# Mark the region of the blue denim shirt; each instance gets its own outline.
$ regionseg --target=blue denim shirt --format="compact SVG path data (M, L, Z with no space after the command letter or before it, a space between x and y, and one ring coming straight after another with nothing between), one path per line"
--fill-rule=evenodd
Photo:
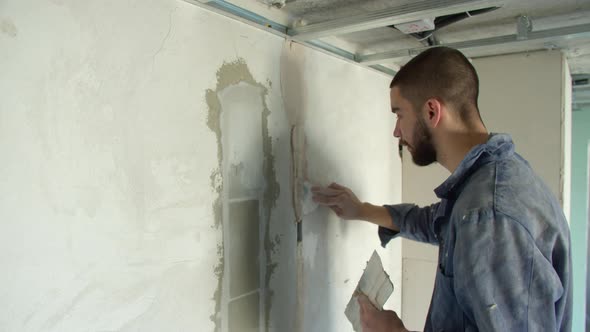
M516 153L510 135L492 134L487 143L476 146L469 152L455 171L435 192L441 202L421 208L411 204L386 206L394 222L401 230L400 234L386 228L379 228L379 234L383 247L396 235L439 246L439 261L433 294L424 331L571 331L572 273L569 228L558 201L525 160Z

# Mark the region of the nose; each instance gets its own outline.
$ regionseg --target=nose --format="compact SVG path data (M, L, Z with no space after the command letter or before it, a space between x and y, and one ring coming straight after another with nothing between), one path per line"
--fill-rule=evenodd
M400 119L396 120L396 123L395 128L393 133L394 137L399 138L401 137L401 132L399 126L399 120Z

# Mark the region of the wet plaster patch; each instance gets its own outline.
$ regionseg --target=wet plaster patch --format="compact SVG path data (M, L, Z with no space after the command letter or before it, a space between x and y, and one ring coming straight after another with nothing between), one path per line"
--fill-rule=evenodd
M18 33L18 30L16 26L10 18L8 18L0 17L0 32L12 38L16 37Z
M262 219L265 231L264 238L264 248L266 261L265 282L265 304L266 330L269 330L270 314L273 294L269 287L271 278L278 264L272 261L272 255L280 241L280 237L271 238L270 229L270 222L271 214L279 195L280 187L276 178L275 161L272 151L272 142L268 127L268 119L270 112L266 100L271 84L268 80L268 87L255 81L246 63L242 58L232 62L224 63L217 72L217 83L215 89L210 89L206 91L205 97L208 108L207 124L211 131L215 133L217 146L217 167L210 176L211 186L217 196L213 204L214 221L213 228L223 230L223 199L222 195L224 186L223 171L223 156L221 116L222 108L218 93L229 87L243 82L259 88L263 105L263 109L261 113L262 127L263 172L264 176L263 209ZM215 331L221 331L221 310L222 300L221 296L224 273L224 247L222 242L218 247L219 262L213 269L219 281L213 299L216 303L215 312L210 318L215 324Z

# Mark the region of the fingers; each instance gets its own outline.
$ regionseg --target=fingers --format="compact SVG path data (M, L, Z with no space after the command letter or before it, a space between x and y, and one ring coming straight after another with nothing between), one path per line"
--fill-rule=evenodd
M374 307L373 306L369 299L365 294L361 293L360 293L357 298L357 300L360 306L361 306L361 310L366 310L372 307Z
M341 203L348 193L346 188L335 183L333 183L327 187L322 187L316 186L312 187L312 191L313 195L312 197L313 201L319 204L328 206L337 205Z
M337 206L342 203L344 197L343 195L333 196L329 196L317 195L317 194L312 197L313 201L321 205L332 206Z
M371 305L366 295L359 293L358 297L357 295L357 300L359 304L360 309L359 314L363 331L369 331L370 309L371 308L367 306L367 304Z
M337 183L334 182L332 183L326 187L317 186L313 186L312 189L313 192L324 192L322 191L329 192L336 192L334 193L345 191L349 191L350 189Z
M359 304L360 309L359 311L362 328L364 332L371 331L407 331L398 316L394 311L377 309L366 295L359 292L357 296L357 300Z
M337 183L332 183L327 187L330 188L340 190L341 190L345 191L349 189L350 188L348 188Z
M327 187L312 187L312 193L321 195L326 196L335 196L340 194L344 192L343 190Z
M357 297L357 300L359 304L360 310L360 315L362 319L366 314L366 309L365 307Z
M357 298L358 303L361 308L361 312L367 313L377 311L379 310L377 309L366 295L362 293L361 292Z
M335 196L327 196L316 194L312 195L312 200L317 203L323 205L329 205L327 206L333 205L337 205L342 202L343 197L341 195Z
M332 205L334 206L329 206L329 207L337 216L341 217L343 214L343 209L338 206Z
M331 183L328 187L312 186L312 200L320 205L327 206L338 216L342 218L347 218L352 216L345 217L344 213L344 209L353 206L350 204L355 204L356 197L354 195L349 189L336 183Z

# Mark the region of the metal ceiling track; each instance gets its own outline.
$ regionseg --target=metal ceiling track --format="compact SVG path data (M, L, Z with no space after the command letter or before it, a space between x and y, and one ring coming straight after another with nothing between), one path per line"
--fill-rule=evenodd
M387 9L349 17L313 24L307 26L290 29L287 33L298 41L304 41L337 35L366 30L419 20L425 18L429 18L476 10L500 5L499 1L483 0L425 0L411 3Z
M183 0L190 3L252 26L256 27L357 65L392 76L397 72L381 64L394 59L415 55L430 47L423 47L366 55L358 55L319 40L319 38L388 26L421 19L497 6L501 6L502 2L495 0L424 0L375 12L298 27L291 28L272 21L258 14L235 5L225 0ZM476 50L480 48L513 45L519 43L526 45L534 42L549 44L553 42L583 37L590 37L590 23L572 26L538 31L522 30L518 24L519 29L517 34L445 44L447 46L465 51ZM544 47L535 47L539 49Z
M299 43L326 54L331 55L348 62L390 76L395 75L395 71L379 64L365 65L358 62L358 56L350 52L319 40L310 40L302 41L295 37L290 35L290 28L266 18L253 12L240 7L224 0L183 0L189 3L243 23L253 26L274 34Z
M518 43L523 44L534 42L537 43L548 43L579 38L586 38L590 37L590 23L572 26L545 30L529 32L525 39L517 34L509 35L453 43L443 44L446 46L466 51L472 51L478 48L505 46ZM389 52L360 56L356 59L361 63L367 65L378 64L385 61L410 56L414 56L430 47L421 47ZM500 50L497 54L501 54Z

